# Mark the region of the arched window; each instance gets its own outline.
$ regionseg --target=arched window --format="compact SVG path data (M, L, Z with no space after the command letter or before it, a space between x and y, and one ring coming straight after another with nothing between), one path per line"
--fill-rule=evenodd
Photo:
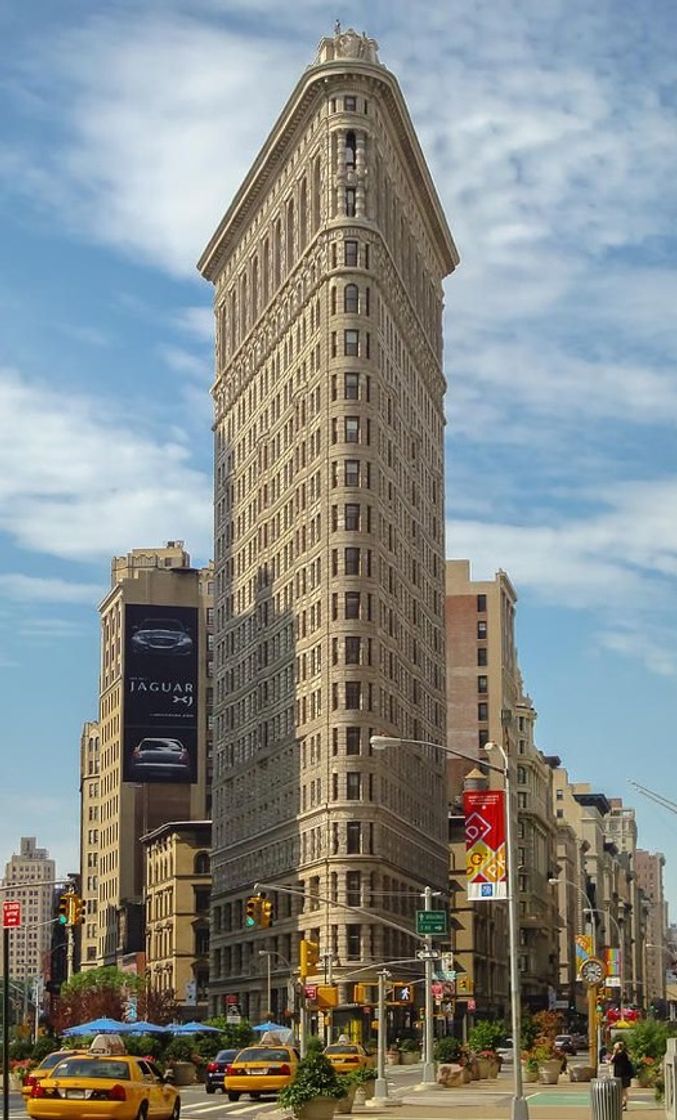
M344 313L357 313L359 309L359 290L357 285L352 283L346 285L344 289Z
M347 168L351 169L355 167L356 159L356 137L354 132L351 131L346 134L345 143L345 164Z
M194 861L194 873L199 875L208 874L210 867L209 853L205 851L201 851L196 854Z

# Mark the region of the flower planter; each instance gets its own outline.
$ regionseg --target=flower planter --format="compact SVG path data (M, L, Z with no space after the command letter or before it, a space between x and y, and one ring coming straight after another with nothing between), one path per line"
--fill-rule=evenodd
M400 1063L401 1055L399 1050L391 1050L386 1052L386 1065L399 1065Z
M357 1086L353 1084L348 1091L345 1097L338 1099L336 1103L336 1114L348 1114L352 1112L353 1104L354 1104L357 1090Z
M417 1064L421 1059L421 1051L403 1050L400 1053L400 1064L405 1065L410 1065Z
M588 1065L584 1065L582 1066L573 1066L569 1068L569 1077L571 1082L590 1082L595 1074L593 1067Z
M524 1083L534 1083L538 1082L539 1076L538 1068L528 1067L526 1063L522 1062L522 1075Z
M171 1066L174 1075L173 1080L174 1085L178 1087L194 1084L196 1077L195 1065L189 1061L178 1061L172 1063Z
M489 1059L483 1058L478 1058L477 1061L479 1079L488 1079L491 1075L490 1071L492 1064Z
M446 1088L462 1088L471 1081L471 1075L468 1067L462 1067L457 1064L443 1064L438 1067L437 1078L437 1084L441 1085Z
M558 1082L562 1067L562 1062L561 1057L544 1061L539 1063L538 1079L541 1084L556 1085Z
M637 1083L640 1088L650 1088L653 1084L653 1073L648 1069L641 1067L636 1076Z
M473 1058L470 1061L467 1068L470 1070L471 1080L479 1080L480 1078L479 1065L478 1060Z
M334 1098L319 1096L293 1109L293 1114L296 1120L332 1120L337 1107L338 1101Z
M490 1061L489 1064L489 1075L488 1075L490 1079L497 1079L499 1074L500 1068L500 1063Z
M373 1099L375 1092L375 1083L373 1079L362 1083L357 1086L354 1100L354 1104L363 1105L369 1100Z

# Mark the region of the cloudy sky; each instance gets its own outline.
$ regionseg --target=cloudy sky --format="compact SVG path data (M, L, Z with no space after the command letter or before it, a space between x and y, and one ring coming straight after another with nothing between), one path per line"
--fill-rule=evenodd
M538 744L564 759L573 777L637 804L643 846L672 851L677 818L651 805L627 784L633 778L676 799L677 598L677 336L675 82L676 9L668 0L469 0L346 4L336 12L313 0L282 6L263 0L115 0L102 6L79 0L29 0L0 11L0 246L0 657L3 721L3 810L0 821L0 860L23 833L34 833L56 853L63 872L77 863L77 751L81 722L97 715L97 600L107 585L110 555L183 537L197 564L211 556L210 472L211 290L196 274L195 262L304 66L336 16L379 39L381 58L399 77L463 259L446 293L447 450L447 555L470 558L476 578L505 567L520 591L518 642L525 680L539 713ZM677 859L666 874L677 901Z

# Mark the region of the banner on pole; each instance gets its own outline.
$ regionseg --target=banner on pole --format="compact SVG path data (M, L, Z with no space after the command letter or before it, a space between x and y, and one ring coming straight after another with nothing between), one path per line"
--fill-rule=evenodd
M607 985L616 987L620 986L621 966L621 948L606 948L604 952L604 959L607 966L607 976L605 981Z
M592 939L590 935L582 934L578 934L575 939L576 965L576 972L577 978L579 978L582 965L588 958L592 956Z
M468 900L494 900L507 898L505 805L504 790L466 791L463 796L465 829Z

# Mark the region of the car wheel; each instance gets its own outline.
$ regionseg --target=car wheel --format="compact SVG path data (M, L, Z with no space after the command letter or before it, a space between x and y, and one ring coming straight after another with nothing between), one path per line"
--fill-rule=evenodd
M215 1086L210 1084L206 1084L205 1089L206 1087L206 1093L209 1094L213 1094L217 1091Z
M240 1092L233 1092L229 1091L227 1095L229 1100L233 1102L238 1101L240 1097Z
M180 1120L181 1104L180 1098L176 1098L171 1114L170 1120Z
M138 1111L136 1120L147 1120L148 1112L148 1101L143 1101L140 1106Z

